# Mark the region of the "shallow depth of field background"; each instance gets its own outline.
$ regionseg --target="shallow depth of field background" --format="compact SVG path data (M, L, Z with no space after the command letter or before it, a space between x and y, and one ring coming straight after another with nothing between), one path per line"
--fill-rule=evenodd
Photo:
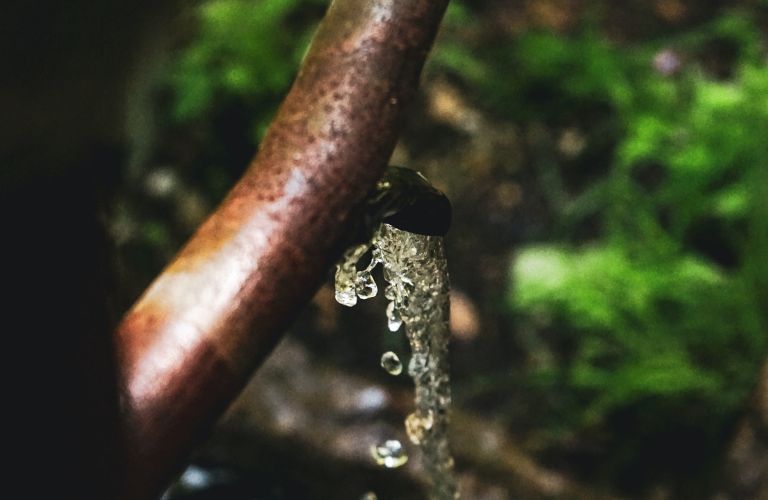
M457 465L465 498L614 497L643 498L705 498L715 492L725 454L768 351L768 3L762 1L639 0L615 2L593 0L471 1L453 0L392 162L419 170L452 199L455 220L446 240L453 288L452 349ZM246 167L294 75L312 33L328 4L322 0L207 0L187 12L167 63L145 69L153 87L152 112L136 113L136 146L111 225L120 252L124 303L129 304L226 193ZM424 498L416 452L404 470L380 471L368 456L368 444L382 437L403 436L402 419L409 410L410 379L389 376L377 364L382 351L395 350L407 359L404 336L387 332L383 297L349 310L335 303L329 279L296 323L290 334L221 424L212 441L202 448L169 497L234 499L357 498L372 490L382 499Z

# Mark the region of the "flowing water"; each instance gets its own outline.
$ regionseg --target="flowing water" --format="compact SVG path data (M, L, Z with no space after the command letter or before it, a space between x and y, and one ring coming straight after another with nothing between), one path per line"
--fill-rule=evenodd
M405 428L410 441L422 449L426 471L432 484L431 498L438 500L452 500L458 497L447 433L449 408L451 400L447 360L449 336L448 320L449 306L449 285L442 237L416 234L398 229L388 224L382 224L375 233L371 243L357 246L349 250L336 269L336 300L343 305L352 306L360 299L371 298L377 294L378 288L371 274L374 267L381 263L386 284L384 295L390 301L386 309L387 324L390 331L397 332L403 324L412 351L407 370L415 384L415 410L406 418ZM403 465L408 457L398 440L389 440L382 444L373 444L372 453L377 462L387 467ZM394 352L387 352L382 356L381 365L389 374L398 375L402 370L400 359ZM370 263L362 270L357 270L357 264L370 250L372 255Z

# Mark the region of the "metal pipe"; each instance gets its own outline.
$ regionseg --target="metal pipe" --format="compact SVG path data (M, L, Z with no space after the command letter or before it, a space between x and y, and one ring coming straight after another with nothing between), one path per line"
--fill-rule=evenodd
M414 93L423 64L448 0L334 0L319 28L293 86L282 105L249 169L221 204L121 321L115 337L122 394L123 444L123 499L146 498L158 494L268 353L340 253L353 210L381 176L395 143L403 112Z
M425 235L444 236L450 227L452 212L451 204L446 195L434 187L420 172L402 167L390 166L382 179L367 199L367 224L373 231L380 222L384 222L406 231ZM368 240L370 235L363 240Z

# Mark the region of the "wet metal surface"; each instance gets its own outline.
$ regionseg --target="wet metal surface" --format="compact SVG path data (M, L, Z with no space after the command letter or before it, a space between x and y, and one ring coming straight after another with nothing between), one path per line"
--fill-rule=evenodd
M116 335L122 389L125 432L125 498L147 498L159 492L271 349L298 309L307 301L333 261L338 257L353 207L359 203L381 175L396 140L402 113L409 101L448 0L337 0L332 3L290 92L279 111L250 168L221 205L125 317Z

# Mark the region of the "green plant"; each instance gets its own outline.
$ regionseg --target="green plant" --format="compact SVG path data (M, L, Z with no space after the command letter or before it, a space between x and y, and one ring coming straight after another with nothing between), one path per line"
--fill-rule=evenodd
M702 408L710 408L717 427L737 413L752 387L767 344L768 319L764 309L768 292L768 145L763 136L768 127L768 73L757 29L743 17L732 13L675 40L620 48L588 31L571 39L545 32L525 35L503 59L520 74L511 88L489 87L489 103L503 105L503 113L519 113L523 120L543 119L557 123L559 111L607 107L613 146L608 152L609 170L585 188L567 193L567 202L553 208L567 229L595 219L598 235L583 241L567 230L559 241L522 248L513 262L508 303L521 323L555 331L555 343L567 338L571 346L557 359L533 371L559 374L542 380L565 380L566 390L578 397L565 411L577 414L576 427L594 427L627 408L658 416L657 426L694 421ZM731 74L724 79L707 73L694 57L698 49L714 39L738 47ZM652 59L664 47L680 60L681 68L670 75L653 70ZM521 112L534 89L550 89L554 98L544 106Z
M317 0L212 0L199 5L197 13L198 31L193 41L182 50L171 72L170 82L175 96L173 115L178 121L198 118L212 108L217 101L236 98L241 104L254 112L256 136L260 136L274 111L275 104L291 82L296 68L308 45L314 24L320 16L305 18L295 16L299 12L307 12L307 7L324 7L324 3Z

